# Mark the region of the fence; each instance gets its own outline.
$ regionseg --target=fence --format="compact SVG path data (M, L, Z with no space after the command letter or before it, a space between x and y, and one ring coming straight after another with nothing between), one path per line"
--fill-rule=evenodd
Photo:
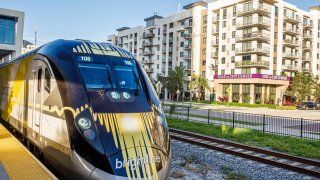
M188 120L210 124L223 125L227 125L233 127L252 129L261 131L264 133L268 133L284 135L298 137L307 139L311 139L320 140L320 121L301 118L296 118L276 116L260 114L253 114L237 112L229 111L221 111L209 109L205 109L193 107L184 106L168 105L163 105L164 110L167 116L176 118L184 120Z

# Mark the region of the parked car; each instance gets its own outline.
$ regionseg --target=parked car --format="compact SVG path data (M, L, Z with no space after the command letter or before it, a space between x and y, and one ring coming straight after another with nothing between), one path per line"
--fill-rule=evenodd
M316 106L316 109L320 110L320 102L315 102Z
M306 109L304 110L309 109L316 109L317 106L316 103L312 102L303 102L297 106L297 109Z

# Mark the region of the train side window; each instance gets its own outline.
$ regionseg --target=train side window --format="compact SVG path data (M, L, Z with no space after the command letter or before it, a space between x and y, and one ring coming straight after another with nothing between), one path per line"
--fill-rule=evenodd
M41 90L41 79L42 75L42 71L41 67L38 71L37 82L38 80L38 91L40 94Z
M50 85L51 82L51 76L48 68L45 68L45 84L44 85L45 89L49 94L50 92L51 83Z

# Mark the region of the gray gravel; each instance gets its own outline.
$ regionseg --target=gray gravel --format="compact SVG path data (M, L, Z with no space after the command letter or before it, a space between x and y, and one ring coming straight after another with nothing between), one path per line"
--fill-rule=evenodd
M226 154L212 150L189 144L175 140L172 140L172 162L171 166L170 179L174 180L177 179L181 179L185 180L212 179L216 180L223 179L234 179L234 176L228 176L225 174L234 174L241 179L264 180L289 180L318 179L316 178L268 165L245 159L235 156Z

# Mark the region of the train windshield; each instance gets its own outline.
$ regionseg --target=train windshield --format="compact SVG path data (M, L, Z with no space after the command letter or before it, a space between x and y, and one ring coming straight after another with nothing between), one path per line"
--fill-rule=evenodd
M113 79L112 81L111 71L110 67L108 65L104 64L79 64L79 67L84 80L87 88L89 89L93 89L98 88L98 89L105 88L114 88L115 86Z

